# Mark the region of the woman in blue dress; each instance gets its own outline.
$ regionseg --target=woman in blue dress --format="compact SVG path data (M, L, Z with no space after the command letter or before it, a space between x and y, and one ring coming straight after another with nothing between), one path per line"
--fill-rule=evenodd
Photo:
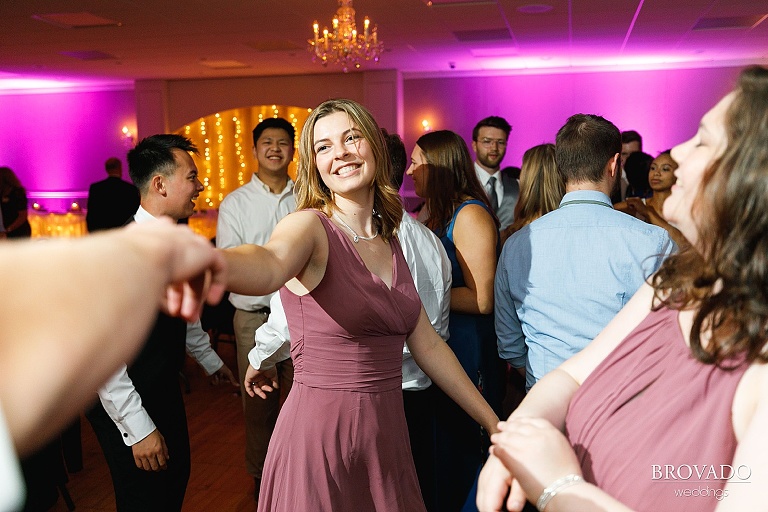
M485 192L476 176L467 145L459 135L451 131L443 130L427 133L418 139L411 156L411 164L407 172L414 180L416 194L426 201L422 212L424 222L441 240L452 264L451 310L449 324L450 337L448 343L469 377L481 390L485 399L500 415L504 384L503 362L498 357L493 319L493 287L499 247L498 223ZM436 488L443 490L437 498L437 510L446 511L460 510L471 488L485 452L482 432L478 424L443 396L438 407L437 437Z

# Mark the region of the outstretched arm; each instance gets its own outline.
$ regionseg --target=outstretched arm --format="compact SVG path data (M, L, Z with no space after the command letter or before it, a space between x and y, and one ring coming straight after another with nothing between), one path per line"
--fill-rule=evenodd
M297 277L305 285L315 286L324 273L325 262L317 250L323 243L327 248L327 237L320 221L314 213L300 210L287 216L277 224L268 243L263 246L248 244L222 250L228 267L226 290L245 295L266 295L277 290L292 278Z
M165 219L74 240L28 241L3 244L0 248L0 268L7 269L0 278L0 310L4 319L0 324L0 399L11 436L19 453L23 455L42 444L67 423L93 398L96 389L126 361L132 359L144 340L160 306L185 319L196 318L206 297L218 302L223 290L224 262L205 239L194 234L185 226L177 226Z

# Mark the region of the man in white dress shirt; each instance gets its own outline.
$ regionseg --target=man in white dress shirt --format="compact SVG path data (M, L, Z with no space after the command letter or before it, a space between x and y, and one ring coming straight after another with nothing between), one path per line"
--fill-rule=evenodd
M100 402L88 412L87 416L93 427L108 463L115 491L117 511L181 511L190 471L189 440L184 406L179 385L179 372L183 366L185 348L214 380L224 379L237 386L236 378L211 347L209 338L197 321L188 324L160 313L143 349L130 367L124 366L99 391ZM140 206L134 217L135 222L144 223L165 215L176 221L190 216L194 209L194 200L203 189L196 166L189 152L196 152L195 146L187 139L178 135L164 134L146 138L128 153L129 172L141 195Z
M216 242L217 248L228 248L246 244L263 245L268 241L276 224L284 217L295 210L296 204L293 192L293 182L288 175L288 168L293 158L295 133L294 127L284 118L266 118L253 129L253 154L259 167L249 182L230 193L222 202L219 209ZM242 392L246 434L245 458L247 471L254 479L254 496L257 501L261 477L267 449L280 407L280 394L270 395L267 400L251 399L243 387ZM248 296L231 293L228 298L236 309L233 321L237 347L237 358L241 387L248 365L248 353L254 347L256 330L268 319L271 294L266 296ZM289 359L277 365L280 381L285 394L289 390L293 377L293 362Z
M403 216L397 235L424 309L437 333L446 341L449 336L450 293L452 281L452 267L442 244L435 234L403 210ZM403 345L402 384L405 411L409 432L410 442L422 494L428 511L434 511L436 493L440 491L440 486L436 479L434 445L437 426L434 395L431 379L420 369L412 357L407 345ZM287 321L279 294L275 293L270 303L271 313L269 320L256 331L256 345L249 354L250 368L246 376L246 384L263 379L269 384L247 387L247 393L264 398L277 393L264 393L280 385L276 380L274 367L280 362L290 358L290 340ZM408 158L400 136L382 130L393 165L393 185L399 190Z

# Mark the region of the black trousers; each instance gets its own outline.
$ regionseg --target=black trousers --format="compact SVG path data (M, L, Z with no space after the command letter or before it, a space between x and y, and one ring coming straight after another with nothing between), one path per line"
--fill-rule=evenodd
M190 449L185 410L178 381L164 389L142 395L143 405L165 440L169 453L167 469L154 472L136 468L131 447L125 444L119 431L99 402L86 415L93 428L104 453L111 475L115 492L117 512L166 512L181 511L190 472Z
M438 512L436 499L438 490L436 484L436 423L435 400L437 386L433 384L429 388L419 391L403 391L405 413L412 453L422 495L428 512Z
M483 440L481 427L441 390L437 388L436 395L436 470L438 486L437 501L437 509L441 512L457 512L461 510L476 480L477 472L484 460Z

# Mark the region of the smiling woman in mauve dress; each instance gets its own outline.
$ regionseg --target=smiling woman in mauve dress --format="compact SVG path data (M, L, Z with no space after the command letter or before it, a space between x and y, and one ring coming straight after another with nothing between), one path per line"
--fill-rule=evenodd
M228 289L242 294L263 295L279 289L288 320L295 371L294 385L282 409L268 451L262 479L258 509L262 511L424 511L424 507L412 459L400 388L402 348L405 339L417 364L480 424L494 430L498 419L462 370L454 355L432 327L422 307L395 233L403 212L396 192L390 183L390 164L379 128L366 108L350 100L329 100L311 113L301 133L296 212L284 218L276 227L269 242L263 246L248 245L223 251L228 264ZM259 387L266 385L269 378L266 374L245 385Z

